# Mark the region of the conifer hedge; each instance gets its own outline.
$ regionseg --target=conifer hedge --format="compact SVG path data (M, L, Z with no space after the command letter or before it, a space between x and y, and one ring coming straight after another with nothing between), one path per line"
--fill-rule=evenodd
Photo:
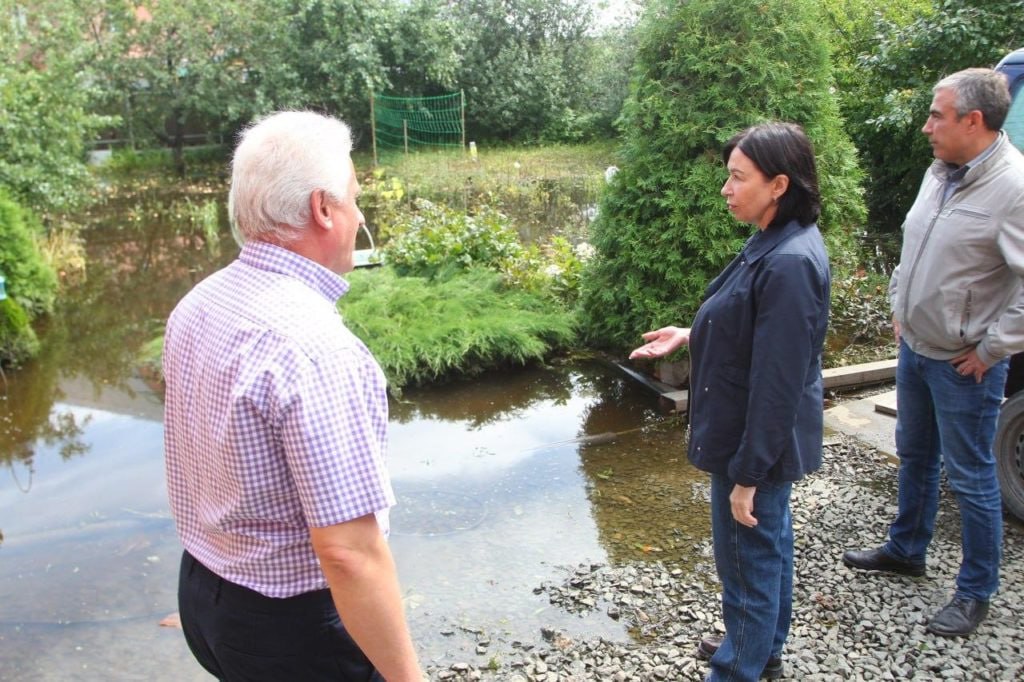
M603 195L591 236L598 255L585 276L581 298L584 330L589 344L618 352L639 345L641 332L669 324L688 325L708 284L735 255L754 228L735 222L719 192L727 176L720 156L723 145L735 132L766 119L801 123L815 145L824 206L821 224L836 271L854 263L855 233L865 219L855 149L844 132L834 91L826 25L816 0L762 0L753 3L730 0L654 0L640 26L638 55L631 95L624 110L620 169Z

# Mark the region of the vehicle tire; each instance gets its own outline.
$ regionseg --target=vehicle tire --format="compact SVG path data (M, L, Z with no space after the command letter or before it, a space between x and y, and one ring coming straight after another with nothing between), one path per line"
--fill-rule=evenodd
M1006 400L1001 408L997 425L994 450L997 471L1003 503L1007 510L1020 520L1024 521L1024 391Z

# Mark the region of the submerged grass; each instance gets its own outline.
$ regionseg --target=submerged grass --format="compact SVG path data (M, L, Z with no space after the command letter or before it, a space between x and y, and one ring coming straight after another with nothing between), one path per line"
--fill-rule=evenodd
M416 198L423 198L472 214L485 205L497 209L510 217L524 241L532 242L557 233L575 241L587 239L587 230L604 184L604 172L609 165L615 165L617 152L613 143L573 146L483 148L475 157L461 151L446 151L382 156L375 172L364 177L364 211L371 226L386 230L395 210L412 212ZM372 157L356 155L356 168L369 169L372 165ZM388 206L385 195L393 199L395 187L401 187L400 206Z
M453 375L472 376L493 368L542 360L553 352L569 347L575 340L573 320L568 312L552 300L522 291L505 289L499 274L481 270L456 274L442 280L398 276L389 267L353 272L349 277L352 286L340 305L347 326L367 344L387 375L392 392L399 393L403 387L443 379Z

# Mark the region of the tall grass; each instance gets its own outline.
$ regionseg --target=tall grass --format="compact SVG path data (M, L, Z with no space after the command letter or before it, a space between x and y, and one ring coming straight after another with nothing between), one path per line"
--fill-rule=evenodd
M496 208L512 218L520 235L529 243L554 234L560 234L574 241L584 240L604 183L604 170L616 162L616 149L609 143L574 146L560 145L540 147L505 147L480 149L475 158L462 151L441 151L409 154L393 153L380 157L376 175L399 180L404 190L404 200L409 211L415 198L424 198L466 212L473 212L484 205ZM377 214L372 191L364 195L369 200L364 208L372 227ZM356 155L356 166L361 169L369 169L373 159L367 155Z
M399 393L403 387L443 379L453 375L472 376L496 367L525 364L540 360L557 350L567 348L575 339L572 317L560 306L543 297L518 290L504 289L499 274L479 269L457 274L443 280L398 276L389 267L353 272L349 277L352 287L339 305L347 326L371 349L387 376L392 393Z

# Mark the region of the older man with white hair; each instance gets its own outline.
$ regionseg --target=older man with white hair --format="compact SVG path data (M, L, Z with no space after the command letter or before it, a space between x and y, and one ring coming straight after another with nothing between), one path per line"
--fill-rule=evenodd
M266 117L244 132L233 159L228 213L243 244L237 260L197 285L176 307L167 324L164 352L166 387L165 446L169 498L184 551L179 582L179 605L186 642L201 665L217 678L233 680L422 680L422 676L404 616L395 566L386 541L387 511L396 502L384 462L388 413L384 376L366 346L345 327L335 305L349 286L341 276L352 269L356 234L365 219L356 204L359 187L350 156L350 129L338 120L308 112L283 112Z

